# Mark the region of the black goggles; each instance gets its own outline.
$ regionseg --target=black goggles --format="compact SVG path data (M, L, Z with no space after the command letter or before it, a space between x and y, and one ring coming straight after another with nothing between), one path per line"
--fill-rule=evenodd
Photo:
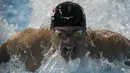
M54 31L57 36L62 37L70 36L75 37L80 37L84 34L82 33L86 30L83 29L71 30L72 31L68 30L63 30L55 29Z

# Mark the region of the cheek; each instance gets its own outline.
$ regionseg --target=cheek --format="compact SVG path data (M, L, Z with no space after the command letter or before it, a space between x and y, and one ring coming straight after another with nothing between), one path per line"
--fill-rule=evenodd
M78 45L79 43L79 45L83 44L84 40L85 40L84 37L80 37L82 38L76 38L75 41L77 44Z

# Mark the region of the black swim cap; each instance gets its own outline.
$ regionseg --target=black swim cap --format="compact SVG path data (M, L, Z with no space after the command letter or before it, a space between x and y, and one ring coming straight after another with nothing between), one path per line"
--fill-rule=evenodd
M81 26L85 28L86 28L86 18L82 7L78 4L73 2L67 1L62 3L61 3L58 5L56 7L54 12L54 16L52 16L51 21L51 27L54 28L52 27L63 26Z

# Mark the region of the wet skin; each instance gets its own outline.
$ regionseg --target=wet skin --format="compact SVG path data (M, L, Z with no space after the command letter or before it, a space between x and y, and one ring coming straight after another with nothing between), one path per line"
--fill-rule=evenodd
M75 59L85 55L88 50L90 53L89 57L94 58L100 58L100 54L102 53L103 58L107 58L111 61L118 59L123 55L124 57L129 58L130 56L130 40L118 33L107 30L96 30L88 29L86 30L80 27L73 27L73 28L69 26L70 27L57 27L49 29L44 28L36 29L29 28L24 30L20 32L15 34L2 44L0 46L0 63L7 62L9 61L11 55L21 55L20 59L25 63L26 68L30 71L34 71L39 68L40 64L41 66L41 62L44 58L44 55L48 53L48 55L52 54L57 50L59 50L62 57L67 61L71 59ZM53 47L54 48L50 50L51 47ZM129 62L126 62L126 64L129 64ZM60 49L59 46L59 45L61 45Z

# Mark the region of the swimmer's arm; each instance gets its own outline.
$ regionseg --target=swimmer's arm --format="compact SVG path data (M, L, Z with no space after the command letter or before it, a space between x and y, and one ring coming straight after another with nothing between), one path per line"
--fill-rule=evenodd
M10 51L9 53L9 49L11 52L12 49L10 48L16 48L12 46L14 45L11 45L15 43L13 42L18 43L17 41L13 41L17 39L17 36L15 36L19 34L20 33L16 33L12 36L2 44L0 46L0 63L4 63L9 61L11 57L11 56L12 55Z
M6 45L7 44L4 44L0 45L0 63L4 63L9 61L10 57L10 55L7 50Z

